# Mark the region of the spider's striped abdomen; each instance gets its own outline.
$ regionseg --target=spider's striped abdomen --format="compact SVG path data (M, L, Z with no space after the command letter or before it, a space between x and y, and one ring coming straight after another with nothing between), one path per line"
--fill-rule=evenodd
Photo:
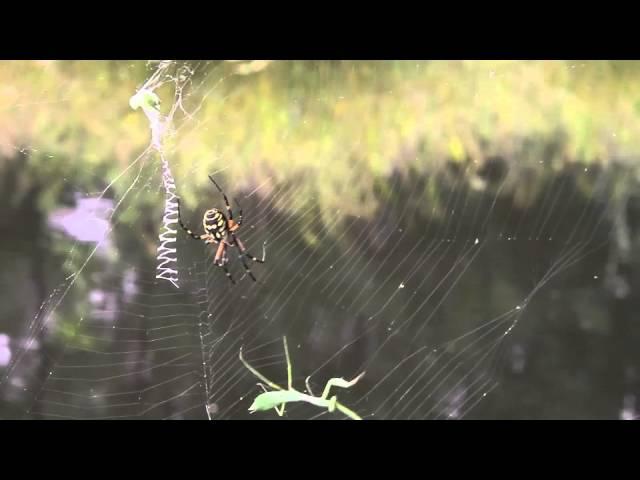
M217 209L206 210L203 220L203 225L205 232L211 234L216 240L220 240L225 237L227 228L227 220L223 213Z

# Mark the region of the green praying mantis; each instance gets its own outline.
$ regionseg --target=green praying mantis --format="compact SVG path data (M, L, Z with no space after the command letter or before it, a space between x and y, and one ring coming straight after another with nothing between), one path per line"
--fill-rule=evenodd
M283 416L286 403L305 402L323 408L327 408L329 412L334 412L336 409L352 419L361 420L360 416L353 411L337 401L337 396L329 397L330 387L348 388L354 385L364 376L365 372L361 373L351 381L340 378L331 378L327 383L321 396L314 396L309 384L309 376L305 381L306 387L309 394L302 393L294 389L292 385L292 370L286 337L283 337L284 348L287 364L288 388L285 389L269 380L254 368L244 359L240 348L239 357L242 363L259 379L275 390L269 392L264 385L259 383L264 392L256 397L249 408L250 413L275 409L279 416Z

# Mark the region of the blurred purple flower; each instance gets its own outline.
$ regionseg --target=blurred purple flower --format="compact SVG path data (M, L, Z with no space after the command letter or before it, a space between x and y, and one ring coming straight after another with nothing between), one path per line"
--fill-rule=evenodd
M105 237L108 231L110 223L107 219L113 205L111 200L99 198L83 198L76 196L76 207L71 209L67 208L60 209L51 213L49 217L49 222L52 227L63 231L68 235L82 242L92 242L96 243L102 241Z
M5 334L0 334L0 368L8 365L11 359L12 354L9 345L9 336Z

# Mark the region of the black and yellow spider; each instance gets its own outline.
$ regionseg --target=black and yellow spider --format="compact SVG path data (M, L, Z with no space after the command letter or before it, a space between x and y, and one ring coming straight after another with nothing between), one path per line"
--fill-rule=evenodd
M223 196L228 213L228 218L218 208L213 208L206 211L203 218L203 226L205 233L201 235L194 234L190 229L186 227L182 221L180 213L180 203L178 198L178 217L180 225L192 238L203 241L207 244L219 244L214 259L214 264L224 269L226 275L233 284L237 284L226 266L228 262L227 251L227 247L237 246L240 252L238 256L242 262L246 273L255 281L257 281L246 262L244 258L245 256L257 263L264 263L264 259L260 260L247 251L242 242L237 237L235 233L241 226L243 217L241 207L237 222L233 219L233 212L226 195L215 181L211 175L209 178Z

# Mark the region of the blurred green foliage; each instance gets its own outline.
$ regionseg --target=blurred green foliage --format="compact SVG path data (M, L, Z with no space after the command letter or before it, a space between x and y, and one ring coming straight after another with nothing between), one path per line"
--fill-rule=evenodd
M323 210L340 208L345 213L368 215L377 207L371 200L376 180L394 171L409 172L409 168L428 173L448 161L467 167L471 178L490 156L502 156L523 168L529 162L539 161L537 154L527 158L527 138L558 143L551 157L544 159L558 169L571 162L607 164L637 156L640 148L634 140L640 133L640 83L635 81L640 71L639 62L573 61L348 61L335 62L278 61L246 67L247 63L219 62L188 62L196 73L185 88L183 104L187 112L198 111L191 120L178 111L173 134L166 142L179 189L188 203L196 200L195 187L205 187L207 173L223 169L233 189L253 189L261 184L265 193L276 184L297 181L319 197ZM41 196L43 209L52 208L65 180L90 188L104 188L104 181L116 178L149 144L149 126L144 115L129 108L128 99L153 72L154 64L126 61L3 61L0 65L0 144L4 158L14 156L16 149L29 147L28 165L36 177L46 178L47 191ZM170 81L158 90L165 114L172 104L173 85ZM130 175L113 186L121 194L137 172L135 167Z

